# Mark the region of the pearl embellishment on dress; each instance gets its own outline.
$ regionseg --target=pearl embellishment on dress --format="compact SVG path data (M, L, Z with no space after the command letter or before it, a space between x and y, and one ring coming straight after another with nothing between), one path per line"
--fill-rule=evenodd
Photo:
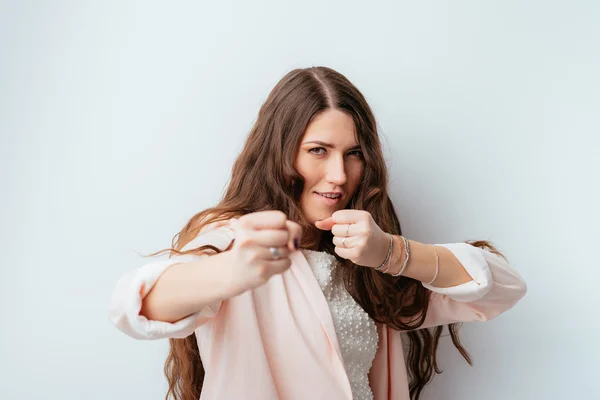
M346 290L341 274L336 269L339 264L334 256L325 252L304 249L303 252L322 290L330 309L342 356L351 387L354 400L373 400L373 395L369 383L368 374L377 350L378 335L375 323Z

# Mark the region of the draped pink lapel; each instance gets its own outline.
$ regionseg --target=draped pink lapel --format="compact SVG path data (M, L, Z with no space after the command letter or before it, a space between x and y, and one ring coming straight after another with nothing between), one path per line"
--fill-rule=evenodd
M295 251L290 254L292 263L290 268L298 281L302 290L306 295L308 301L316 314L327 337L337 356L334 363L342 381L343 381L346 391L350 398L352 397L349 380L344 366L340 348L330 310L327 302L307 260L301 251Z

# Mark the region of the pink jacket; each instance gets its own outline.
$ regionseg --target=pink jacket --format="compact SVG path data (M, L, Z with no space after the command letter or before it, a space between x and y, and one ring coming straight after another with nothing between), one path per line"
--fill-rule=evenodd
M195 332L206 373L201 399L238 400L259 400L352 399L350 384L346 373L328 304L302 252L291 253L292 265L285 273L273 277L264 285L223 302L208 306L195 314L174 323L149 320L139 315L143 297L148 293L162 273L172 264L194 260L200 256L187 255L150 263L123 276L117 284L110 304L110 318L118 329L137 339L183 338ZM488 320L511 308L526 292L526 285L518 273L503 259L489 252L464 243L441 245L452 251L474 280L452 288L425 287L434 292L423 328L451 323ZM408 384L400 332L379 325L378 349L369 374L370 383L375 400L409 400ZM223 223L206 227L185 249L210 243L222 249L226 248L234 237L234 232Z

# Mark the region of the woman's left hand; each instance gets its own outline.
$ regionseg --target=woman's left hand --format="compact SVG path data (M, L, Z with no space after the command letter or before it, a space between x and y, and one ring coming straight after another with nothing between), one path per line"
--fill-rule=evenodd
M375 268L381 265L387 254L389 246L389 235L382 230L375 222L369 212L361 210L340 210L333 213L331 217L322 220L315 223L316 227L322 230L331 230L334 236L333 243L335 246L335 252L341 257L349 260L358 265Z

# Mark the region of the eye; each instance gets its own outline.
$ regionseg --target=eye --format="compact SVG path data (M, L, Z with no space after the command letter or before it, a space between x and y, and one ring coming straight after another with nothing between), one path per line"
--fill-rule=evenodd
M347 154L354 156L356 156L362 158L363 156L363 154L361 150L354 150L350 152Z
M308 152L313 154L320 155L325 154L322 152L320 152L320 150L325 151L325 148L321 147L317 147L309 150Z

